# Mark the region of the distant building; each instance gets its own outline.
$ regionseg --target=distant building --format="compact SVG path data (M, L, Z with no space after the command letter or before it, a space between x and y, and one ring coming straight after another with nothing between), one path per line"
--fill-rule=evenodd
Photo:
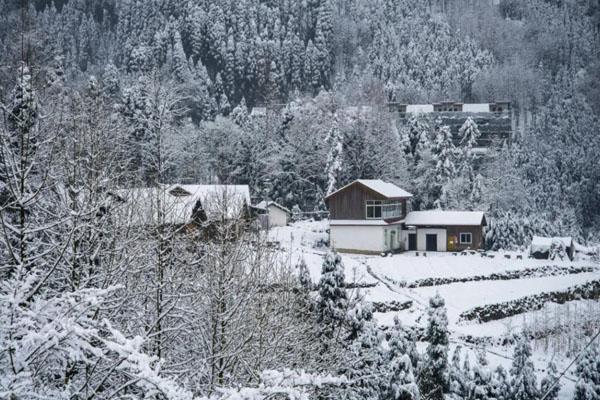
M287 208L273 201L262 201L251 207L258 212L258 220L262 229L268 229L272 227L278 227L285 226L288 224L291 213Z
M443 211L439 210L407 212L412 195L395 185L381 180L365 180L359 179L343 187L325 198L330 214L330 245L339 251L363 253L375 253L412 250L425 251L457 251L467 249L480 249L483 245L483 230L486 223L484 213L479 211Z
M136 227L153 226L171 226L175 227L199 225L227 220L235 220L244 218L248 213L248 206L250 202L250 194L248 185L161 185L157 187L133 188L119 189L111 192L111 196L114 200L112 208L119 224Z

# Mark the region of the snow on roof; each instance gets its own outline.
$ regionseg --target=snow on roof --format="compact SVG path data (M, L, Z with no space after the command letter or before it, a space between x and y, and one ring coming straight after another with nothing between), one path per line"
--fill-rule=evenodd
M562 244L565 248L571 246L573 242L572 237L547 237L533 236L530 249L532 253L539 252L544 252L549 251L553 243L558 243Z
M407 113L429 113L434 111L433 105L431 104L418 104L414 105L407 105L406 110Z
M398 225L403 223L404 221L402 220L390 222L386 222L385 220L381 219L352 220L341 220L331 219L330 222L330 226L379 226Z
M192 220L194 211L199 203L209 219L219 218L223 214L229 219L233 219L239 217L245 205L250 204L250 193L247 185L162 185L158 187L146 188L136 188L120 189L112 192L123 203L117 206L117 212L120 220L134 226L138 226L154 224L185 224Z
M268 201L268 205L269 207L272 206L276 207L288 213L291 213L287 208L273 201ZM265 202L264 200L253 206L253 208L259 209L261 210L265 210Z
M480 211L453 211L431 210L427 211L413 211L408 213L405 219L405 225L426 226L462 226L460 225L471 226L481 225L484 218L484 212Z
M405 198L412 197L412 194L391 183L383 181L378 179L372 180L362 179L358 179L326 196L328 198L337 193L356 183L359 183L363 185L385 197L390 198Z
M490 110L489 103L474 103L470 104L463 104L463 112L490 112Z

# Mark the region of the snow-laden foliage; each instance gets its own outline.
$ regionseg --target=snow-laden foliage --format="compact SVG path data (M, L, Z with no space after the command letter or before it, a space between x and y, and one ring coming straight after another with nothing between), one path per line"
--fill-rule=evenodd
M579 379L576 385L574 400L588 400L600 398L600 347L594 343L588 349L584 351L583 356L578 360L576 372Z
M537 386L537 382L534 365L531 359L531 346L524 333L518 340L514 349L512 365L510 370L511 380L511 391L510 398L516 400L534 400L539 398L539 390Z
M439 294L429 299L428 317L429 315L428 324L426 330L426 336L428 344L420 373L421 373L420 389L423 396L433 399L444 399L444 394L449 390L448 339L448 323L444 299Z

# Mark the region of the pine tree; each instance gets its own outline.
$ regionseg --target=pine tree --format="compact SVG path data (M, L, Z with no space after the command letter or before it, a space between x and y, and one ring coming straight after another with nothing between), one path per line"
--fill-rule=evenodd
M407 353L392 360L390 367L391 370L389 388L385 399L396 400L417 400L420 398L419 389L415 381L411 360Z
M321 277L318 285L319 295L317 305L319 321L322 325L322 331L326 337L332 338L345 319L348 306L348 301L344 283L345 277L343 264L340 256L334 251L329 251L324 257L322 266Z
M423 395L433 400L444 400L444 393L448 392L449 387L448 376L448 324L444 299L438 294L430 299L428 312L429 318L426 334L428 344L426 354L421 372L421 377L420 390Z
M455 398L460 399L464 399L466 396L466 378L460 365L461 359L462 346L458 345L455 349L451 360L451 364L449 370L449 387L450 393L454 395Z
M436 174L441 183L445 183L456 176L455 155L455 148L452 139L452 134L449 127L444 125L439 127L436 133L435 142L432 150L436 160Z
M467 395L466 398L470 400L486 400L494 398L491 372L487 366L488 362L484 350L479 350L477 356L477 360L473 370L473 376L468 385Z
M595 400L600 399L600 346L594 343L587 349L579 360L577 366L576 373L579 379L576 385L575 391L574 400Z
M503 366L499 365L494 372L493 384L494 390L494 394L497 400L509 400L511 393L511 389L507 373Z
M511 400L537 400L539 395L536 380L535 369L531 357L531 347L527 338L526 334L522 334L517 342L514 350L512 366L510 370L511 378Z
M313 289L313 283L305 260L303 256L297 266L298 272L298 280L300 287L308 291Z
M547 369L547 373L541 381L540 386L540 393L542 396L546 395L545 400L557 400L561 387L560 383L558 380L558 371L555 363L551 361L548 364Z

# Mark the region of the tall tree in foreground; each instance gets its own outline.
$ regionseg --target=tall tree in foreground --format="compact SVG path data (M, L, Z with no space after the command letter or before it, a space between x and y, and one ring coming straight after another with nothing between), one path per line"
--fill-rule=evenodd
M526 334L522 334L518 340L514 350L512 366L510 372L512 378L511 383L511 400L534 400L538 399L539 393L537 386L534 364L531 359L531 347Z
M426 332L426 336L428 344L421 372L421 376L420 389L423 396L433 400L444 400L444 393L448 392L449 387L448 364L448 323L444 299L438 293L430 299L428 312L429 320Z
M577 366L576 373L579 378L575 390L574 400L593 400L600 399L600 348L597 344L593 344L585 351L584 355L580 358Z
M321 278L318 285L319 295L317 306L319 318L325 336L329 338L334 338L344 322L348 308L348 300L344 284L345 277L344 268L341 258L335 251L329 251L324 257L321 274Z
M555 363L551 361L547 367L547 373L545 377L541 379L540 389L540 393L543 397L545 394L545 400L557 400L561 388L561 384L558 380L558 371Z

